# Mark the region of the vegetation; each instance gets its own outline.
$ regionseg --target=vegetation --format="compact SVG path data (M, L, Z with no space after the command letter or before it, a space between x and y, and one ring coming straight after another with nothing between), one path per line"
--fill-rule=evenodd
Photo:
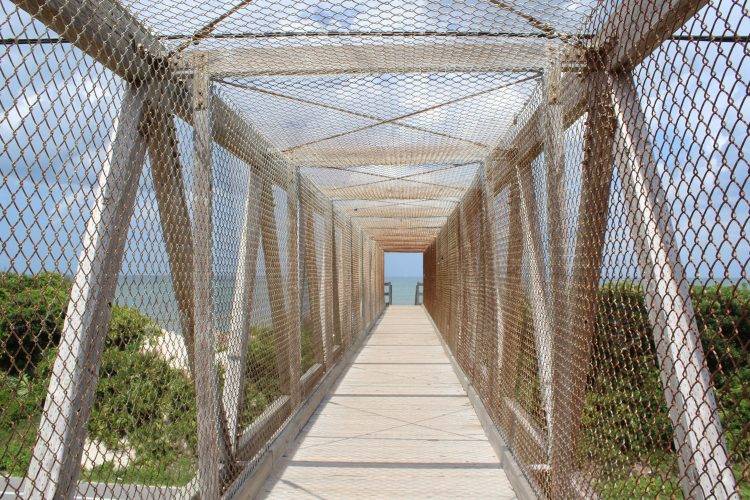
M581 461L594 467L595 486L603 497L681 496L671 425L667 412L643 292L636 284L611 282L600 289L589 389L586 398L580 453ZM89 424L89 438L105 445L107 449L132 452L129 464L124 468L111 461L82 473L82 479L168 485L183 485L193 477L197 460L197 443L194 384L188 373L172 367L154 351L141 348L162 332L153 321L134 309L114 306L110 321L92 415ZM23 475L28 467L62 328L71 282L57 273L41 273L31 277L0 272L0 406L0 474ZM691 289L702 342L715 387L727 443L743 495L750 496L750 331L750 291L747 287L710 286ZM255 326L249 338L240 429L246 428L281 395L274 330L270 327ZM524 374L515 390L516 398L542 428L546 425L541 408L530 311L526 306L521 319L522 354L517 366ZM306 321L301 332L303 373L315 364L312 329Z
M596 485L603 497L616 498L646 496L681 496L671 425L665 401L643 291L632 283L614 283L603 286L600 291L596 333L592 356L593 366L585 409L581 452L590 462L602 466L595 474L602 478ZM695 286L691 291L701 340L715 387L726 440L737 479L744 495L750 495L750 396L750 361L747 356L750 345L750 290L746 287Z
M88 427L90 439L102 444L109 450L130 455L129 463L123 467L114 460L82 472L83 480L133 482L158 485L182 485L192 479L197 466L197 439L194 383L187 372L172 367L153 350L144 350L143 345L161 335L161 329L149 318L134 309L114 306L109 324L94 405ZM0 417L0 473L4 475L24 475L29 464L62 329L71 286L70 280L56 273L41 273L34 276L0 273L0 404L6 410ZM249 425L280 395L273 329L269 327L255 327L250 335L244 399L241 421L244 426ZM303 342L311 342L308 334Z
M279 383L279 374L276 362L276 348L274 336L274 330L270 327L253 327L248 344L243 403L240 414L240 428L244 429L258 417L277 399L282 395Z

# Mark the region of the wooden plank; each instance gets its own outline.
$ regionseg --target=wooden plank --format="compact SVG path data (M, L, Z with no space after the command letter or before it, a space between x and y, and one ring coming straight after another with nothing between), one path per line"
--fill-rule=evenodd
M26 497L68 498L75 494L88 422L93 404L116 284L120 271L126 238L134 209L135 197L146 154L146 145L138 130L143 114L144 92L128 86L123 97L120 111L114 126L115 133L105 162L99 175L98 194L84 233L82 247L68 305L37 436L24 487Z
M628 75L611 76L613 92L613 106L618 125L616 167L628 213L628 221L642 273L644 293L658 358L665 397L673 427L683 490L687 497L724 497L736 495L736 483L729 463L710 375L707 367L691 300L688 280L681 264L670 217L672 212L657 164L653 156L649 130L632 77Z
M381 146L337 147L325 146L325 143L290 151L285 155L290 165L294 167L334 167L351 168L360 166L381 165L419 165L433 163L465 163L471 161L481 162L488 154L488 148L457 142L442 147L430 146L412 146L390 147L386 150Z
M232 316L232 326L237 329L231 336L227 349L226 372L222 399L227 418L227 423L233 451L237 450L240 414L243 403L248 344L252 325L257 272L257 266L260 237L260 193L261 183L259 178L253 171L250 175L244 213L244 218L238 251L239 260L233 299Z
M418 200L411 199L400 202L382 201L376 205L369 203L364 203L357 207L352 208L348 208L348 204L342 204L341 206L346 208L351 218L358 222L360 217L383 217L406 218L437 217L442 217L446 218L451 215L455 207L455 203L451 201L444 202L436 199L435 204Z
M666 0L645 3L640 0L622 0L611 13L604 25L592 41L592 47L599 49L608 49L607 60L607 69L612 72L628 72L638 65L677 30L708 4L708 0Z
M444 198L458 199L466 192L466 186L457 185L453 186L393 180L366 185L349 186L345 185L333 187L321 187L322 191L333 200L339 201L348 200L370 199L375 198L385 200L410 199L437 200Z
M213 302L212 274L213 262L213 208L211 114L211 93L208 74L204 65L196 69L194 77L193 113L194 137L193 176L193 228L195 236L194 259L194 280L195 376L198 440L199 445L198 474L202 498L217 498L221 489L219 471L221 454L219 448L219 400L215 352L216 342L212 321Z
M212 75L220 78L266 75L310 75L444 72L524 72L539 71L544 68L546 48L559 42L542 38L521 40L508 38L493 37L479 40L460 39L421 41L406 38L384 39L359 45L344 42L321 45L308 44L279 47L245 48L226 48L211 50L187 52L181 60L181 69L190 71L193 58L201 54L207 54Z
M503 403L507 408L515 422L530 438L530 442L537 446L538 450L536 450L540 455L544 456L549 450L548 434L541 430L531 417L518 402L511 398L503 398Z
M372 496L373 484L379 484L377 495L387 498L417 498L431 493L436 497L448 495L463 498L475 498L488 495L498 498L514 498L514 492L463 387L457 377L431 323L422 307L393 305L387 309L350 369L324 404L316 410L263 488L261 495L298 497L300 491L293 485L303 485L309 495L324 498L354 498ZM427 352L435 364L428 366L420 364ZM400 339L399 345L392 346L395 338Z

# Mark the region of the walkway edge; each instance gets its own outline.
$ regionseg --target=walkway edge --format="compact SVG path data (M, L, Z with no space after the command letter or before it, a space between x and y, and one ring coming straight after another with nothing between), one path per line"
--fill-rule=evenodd
M437 326L426 308L422 305L429 320L435 330L443 348L459 381L464 388L487 437L501 464L515 493L520 500L534 500L539 498L534 489L523 474L521 467L513 456L477 392L450 350Z
M258 494L267 480L278 466L295 441L298 435L322 401L352 364L370 336L379 323L387 307L383 309L375 319L368 330L358 338L349 350L343 354L330 371L325 374L320 382L303 404L291 417L288 423L271 443L269 447L258 459L254 467L246 473L240 475L229 487L223 498L229 500L255 498Z

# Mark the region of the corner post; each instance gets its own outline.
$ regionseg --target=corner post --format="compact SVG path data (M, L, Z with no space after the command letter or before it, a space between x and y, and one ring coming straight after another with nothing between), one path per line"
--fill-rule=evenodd
M215 334L212 323L212 312L213 220L212 207L213 195L212 162L212 127L210 78L207 61L204 57L196 60L192 101L194 136L194 156L193 219L195 239L194 260L194 280L195 366L194 376L196 389L198 440L199 444L199 478L201 497L206 498L218 498L221 490L219 471L221 455L219 451L219 401L215 354Z

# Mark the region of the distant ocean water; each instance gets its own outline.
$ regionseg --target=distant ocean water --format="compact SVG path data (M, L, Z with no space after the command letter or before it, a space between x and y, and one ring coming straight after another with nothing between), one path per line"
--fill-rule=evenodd
M414 305L415 293L416 286L418 282L423 282L423 278L419 277L385 277L385 282L391 282L393 287L393 305Z
M119 278L115 296L115 304L136 309L154 320L161 328L176 333L181 333L178 305L170 276L130 275ZM227 331L231 329L235 288L235 277L214 276L213 308L214 312L213 323L217 331ZM265 276L256 276L255 293L253 301L253 322L260 324L271 324L271 313ZM384 281L393 283L394 304L413 305L416 285L423 278L409 277L386 277ZM307 294L303 294L303 307L307 305Z
M181 334L179 311L171 277L166 276L131 275L121 277L118 281L118 285L115 294L115 304L133 308L153 319L162 329ZM214 328L220 331L229 331L232 319L235 281L235 277L214 276L213 308L214 312ZM253 322L270 324L270 304L264 276L256 276L255 291L253 302Z

